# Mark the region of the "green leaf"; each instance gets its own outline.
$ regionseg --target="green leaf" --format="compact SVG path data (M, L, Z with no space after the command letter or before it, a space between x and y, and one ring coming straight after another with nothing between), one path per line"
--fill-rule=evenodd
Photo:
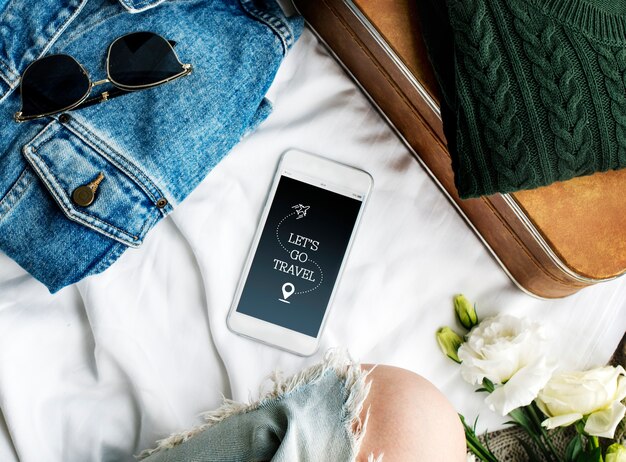
M522 439L518 438L517 438L519 442L524 449L528 457L529 461L530 462L542 462L543 460L541 457L537 455L532 445Z
M513 420L515 424L523 428L527 433L531 434L535 434L533 422L523 410L523 408L517 408L510 412L509 415Z
M583 447L581 439L578 434L571 439L566 448L565 457L567 462L572 462L576 460L576 459L582 451Z
M492 454L490 450L483 445L475 433L475 428L478 418L475 420L473 428L469 426L465 420L464 415L463 417L460 413L459 416L465 431L465 435L468 449L478 457L481 461L486 462L498 462L497 458Z
M597 446L593 451L587 452L582 452L576 457L575 462L601 462L603 461L602 457L601 448Z
M485 377L482 382L483 387L487 390L486 391L490 393L494 391L495 390L495 386L494 383L487 378Z
M485 446L488 451L491 452L489 434L488 432L484 434Z
M477 415L473 423L472 430L475 434L475 432L477 425L479 416Z

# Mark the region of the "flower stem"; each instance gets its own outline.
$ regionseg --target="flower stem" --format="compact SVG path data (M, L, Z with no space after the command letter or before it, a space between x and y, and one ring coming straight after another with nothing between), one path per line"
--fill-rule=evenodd
M545 430L541 425L541 421L532 404L512 410L509 415L516 424L524 430L540 450L545 461L550 462L561 462L562 458L559 456Z
M562 460L552 442L551 438L546 430L541 424L542 423L534 403L529 404L531 405L526 406L531 417L540 433L540 438L545 441L552 456L553 460L560 462Z

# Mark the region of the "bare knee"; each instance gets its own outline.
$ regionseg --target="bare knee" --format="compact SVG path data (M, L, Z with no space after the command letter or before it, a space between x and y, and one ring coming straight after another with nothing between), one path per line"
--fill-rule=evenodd
M427 461L442 460L453 462L466 460L466 454L464 434L457 414L446 398L427 380L410 371L390 366L379 365L370 373L371 389L364 406L363 417L369 408L369 421L358 460L366 462L370 453L376 455L384 453L384 462L405 461ZM372 365L364 365L364 369L372 369Z

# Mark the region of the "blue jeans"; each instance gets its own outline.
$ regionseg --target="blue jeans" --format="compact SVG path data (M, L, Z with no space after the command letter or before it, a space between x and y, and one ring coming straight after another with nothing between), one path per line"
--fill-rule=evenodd
M362 418L363 407L371 386L366 381L367 373L341 352L329 351L323 362L302 371L286 380L273 375L273 389L255 402L247 404L229 401L217 410L206 413L204 424L161 440L157 448L143 453L148 456L143 462L187 462L192 461L215 462L248 461L297 462L350 462L356 460L366 429L367 417Z
M0 248L53 292L107 268L129 247L138 247L152 227L182 201L239 140L267 116L271 108L264 96L283 57L302 29L302 18L286 18L271 0L27 0L0 0L0 201ZM176 42L176 52L183 63L191 63L193 74L149 90L134 92L101 104L55 116L19 123L12 116L20 109L19 78L29 63L43 55L70 54L86 68L93 82L105 78L106 47L119 36L142 30L154 32ZM104 176L92 205L80 207L72 201L72 191L95 180L101 172ZM107 89L97 86L94 92Z

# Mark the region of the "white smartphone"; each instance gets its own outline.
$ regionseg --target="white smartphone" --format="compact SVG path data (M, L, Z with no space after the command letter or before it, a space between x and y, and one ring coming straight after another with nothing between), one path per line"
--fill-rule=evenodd
M312 355L317 349L327 314L373 183L372 177L364 171L298 150L290 150L283 155L271 188L227 321L230 331L303 356Z

